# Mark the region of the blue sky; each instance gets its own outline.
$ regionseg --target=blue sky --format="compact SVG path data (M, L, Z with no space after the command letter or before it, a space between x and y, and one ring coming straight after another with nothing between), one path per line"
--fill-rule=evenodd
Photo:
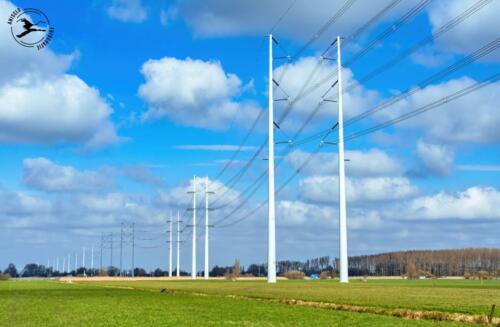
M264 37L279 22L272 32L281 45L274 48L276 55L295 55L346 2L342 1L264 1L243 2L224 0L147 1L143 0L83 1L0 1L0 12L6 22L13 9L33 7L45 12L56 32L47 49L22 48L12 37L7 23L0 30L0 174L0 268L10 263L45 262L98 244L101 232L119 232L120 222L135 223L155 238L140 244L151 249L138 249L138 265L149 268L166 265L165 222L170 210L180 210L187 225L192 175L209 177L219 203L228 205L212 213L214 222L234 211L227 223L244 216L266 198L265 182L241 208L238 196L267 167L263 152L236 184L230 182L266 138L266 111L236 159L217 180L213 180L242 141L255 118L267 105L267 43ZM346 142L347 155L349 248L351 254L422 248L499 247L500 218L500 118L498 106L500 83L496 82L450 103L389 128ZM293 100L317 63L322 52L338 35L349 36L389 4L395 4L342 50L343 62L348 62L392 25L392 32L344 70L344 89L437 31L469 8L474 12L461 23L419 47L401 61L345 94L345 114L347 120L404 92L499 37L494 19L500 8L498 1L379 1L357 0L292 62L275 61L276 77L285 69L280 85ZM306 168L277 196L278 260L338 254L336 184L336 147L323 147ZM500 52L496 50L474 62L421 88L412 95L346 128L346 134L360 131L424 106L499 72ZM245 263L266 261L266 207L231 227L212 229L212 264L228 264L238 257ZM280 140L294 135L335 79L329 80L295 104L275 136ZM279 187L317 146L319 139L306 145L288 148L275 176ZM298 140L330 127L338 120L336 103L323 105ZM335 62L322 60L310 84L335 71ZM183 269L190 269L190 229L184 230ZM420 4L425 6L414 16L399 27L402 17ZM276 103L276 117L284 111L283 105ZM285 147L277 146L277 156ZM275 96L284 95L276 88Z

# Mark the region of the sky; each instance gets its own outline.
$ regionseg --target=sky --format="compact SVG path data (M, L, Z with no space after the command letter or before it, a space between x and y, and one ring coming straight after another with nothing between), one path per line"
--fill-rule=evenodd
M338 147L323 142L337 141L338 103L332 102L338 99L336 36L342 36L341 52L346 160L347 219L349 255L358 255L400 250L500 246L500 144L499 81L490 78L500 72L500 55L496 15L500 10L499 0L433 1L429 0L337 1L315 0L261 0L253 1L207 0L159 1L134 0L50 1L0 1L0 145L0 268L12 262L21 267L30 262L52 265L56 257L81 256L84 246L87 250L86 266L90 266L90 249L94 247L94 266L100 262L101 234L113 233L113 265L118 266L121 224L136 226L135 266L167 269L168 257L168 220L181 216L181 269L190 271L191 263L193 194L187 193L196 187L198 270L202 270L205 196L205 183L208 178L210 229L210 265L229 265L238 257L244 265L267 262L267 156L268 34L273 33L274 98L275 108L276 173L277 259L301 260L326 255L338 257ZM9 15L17 8L37 8L48 17L55 33L48 46L40 50L20 46L10 32ZM123 269L130 269L131 246L127 228L123 250ZM110 241L104 242L103 265L110 265Z

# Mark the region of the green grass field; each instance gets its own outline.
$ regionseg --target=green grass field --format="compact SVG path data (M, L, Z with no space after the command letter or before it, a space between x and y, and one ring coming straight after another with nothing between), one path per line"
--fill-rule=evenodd
M485 281L483 285L478 281L370 281L366 282L354 281L347 285L341 285L335 281L280 281L275 285L268 285L263 281L200 281L181 281L88 282L84 283L64 284L53 281L16 281L0 282L0 326L216 326L473 326L470 324L428 320L410 320L381 314L363 313L270 302L257 299L295 299L382 308L399 308L415 310L426 310L479 315L487 315L492 303L500 304L500 281Z

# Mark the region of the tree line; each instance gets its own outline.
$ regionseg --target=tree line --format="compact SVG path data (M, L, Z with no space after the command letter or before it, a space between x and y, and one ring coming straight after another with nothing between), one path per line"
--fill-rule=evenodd
M352 275L363 276L361 275L374 276L396 276L416 274L430 276L468 276L486 272L492 276L500 276L500 249L488 248L467 248L463 249L433 250L400 251L371 255L354 256L349 258L349 273Z
M425 276L460 276L471 277L479 274L494 277L500 277L500 249L490 248L467 248L463 249L398 251L371 255L349 256L349 276L406 276L410 277ZM120 276L120 270L115 267L109 267L104 270L79 268L67 273L60 272L44 266L31 263L26 265L22 271L18 272L14 264L9 264L2 274L12 277L41 277L76 276L84 275L91 276ZM301 261L283 260L277 262L277 274L283 276L290 271L302 271L305 275L318 274L326 271L333 276L338 272L338 258L331 259L328 255ZM267 264L251 264L247 267L241 266L238 258L232 266L214 266L210 272L210 276L215 277L226 276L231 273L240 276L250 276L261 277L267 275ZM148 272L142 268L134 268L134 276L152 276L156 277L167 276L168 272L159 268ZM132 276L132 271L122 271L123 276ZM181 276L188 276L187 272L181 270Z

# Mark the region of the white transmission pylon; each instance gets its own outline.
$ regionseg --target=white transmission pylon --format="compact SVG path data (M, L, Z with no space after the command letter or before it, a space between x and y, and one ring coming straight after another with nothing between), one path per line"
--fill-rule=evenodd
M273 95L273 37L271 33L269 36L269 56L268 107L268 277L267 279L268 283L276 283L276 258L275 235L275 192L274 169L275 169L274 162L274 119L273 106L274 102Z
M339 240L340 262L340 283L348 283L348 263L347 240L346 206L345 166L344 149L343 118L343 100L341 54L341 37L337 36L337 58L338 80L338 145L339 187Z

